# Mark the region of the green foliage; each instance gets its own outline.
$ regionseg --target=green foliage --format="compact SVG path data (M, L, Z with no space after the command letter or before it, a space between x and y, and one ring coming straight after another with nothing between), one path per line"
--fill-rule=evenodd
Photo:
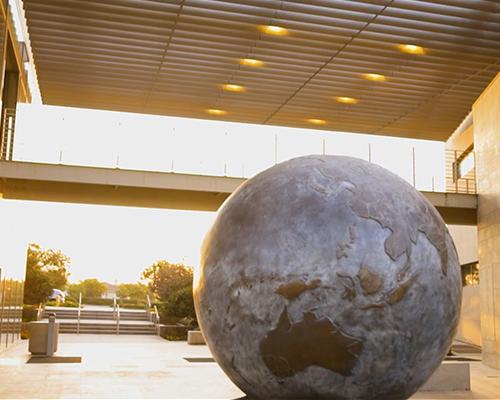
M146 302L144 301L132 301L124 300L120 299L119 302L120 307L124 308L135 309L145 309L146 307Z
M25 322L36 321L37 317L38 310L38 306L34 305L25 305L23 306L22 315L22 321Z
M58 250L57 251L49 249L47 250L42 249L38 244L29 244L27 254L26 274L24 296L24 304L31 304L44 303L52 293L52 289L57 289L64 290L67 284L69 274L68 269L71 259Z
M140 302L145 303L145 299L149 291L148 287L141 283L125 283L118 286L117 292L117 296L122 300L127 300L128 303L138 303Z
M85 303L88 303L88 298L101 298L105 293L107 288L105 284L97 280L98 279L86 279L75 284L71 284L68 291L71 297L78 299L80 293L82 293L82 297Z
M150 290L158 301L159 312L161 321L164 323L173 317L180 318L187 317L196 319L194 308L192 284L193 284L193 269L182 264L173 264L161 259L143 272L142 277L147 281Z
M177 317L181 318L186 317L194 317L195 315L193 296L192 286L190 285L174 292L167 298L165 302L160 303L160 314L168 315Z
M48 306L54 306L67 307L71 307L75 308L78 307L78 303L71 299L67 299L63 302L59 302L55 300L48 301L46 304Z
M146 280L151 291L159 300L165 300L176 291L192 285L193 279L193 269L182 264L173 264L163 260L162 260L155 263L144 271L141 277Z
M113 304L113 299L107 298L99 298L85 297L83 298L83 302L84 304L93 305L103 305L112 306Z

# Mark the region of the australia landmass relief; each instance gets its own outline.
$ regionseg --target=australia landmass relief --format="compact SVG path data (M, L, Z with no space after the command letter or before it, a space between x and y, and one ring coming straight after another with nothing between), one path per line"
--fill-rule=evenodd
M357 360L358 356L362 350L363 344L361 340L343 332L327 318L317 319L314 313L309 312L303 313L303 320L291 324L286 306L281 314L276 328L270 331L260 344L260 351L266 365L275 376L282 378L289 377L311 366L317 366L325 368L345 376L349 375Z

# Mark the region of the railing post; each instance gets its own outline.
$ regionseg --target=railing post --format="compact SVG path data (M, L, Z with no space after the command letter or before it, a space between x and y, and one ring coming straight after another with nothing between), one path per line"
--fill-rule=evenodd
M119 335L120 333L120 306L121 305L117 304L117 312L116 329L116 334Z
M154 316L155 322L154 320L155 330L157 335L161 335L160 334L158 327L159 323L160 323L160 319L158 311L156 304L154 306Z
M79 296L78 308L77 315L77 334L79 334L80 330L80 322L81 312L82 298L82 294L80 291Z
M146 295L146 313L149 321L152 322L151 309L151 303L149 295Z

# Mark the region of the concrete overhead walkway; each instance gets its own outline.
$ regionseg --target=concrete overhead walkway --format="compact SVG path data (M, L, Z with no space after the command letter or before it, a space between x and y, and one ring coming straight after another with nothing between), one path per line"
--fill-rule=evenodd
M0 195L7 199L30 200L110 205L211 211L216 211L227 197L247 179L242 178L131 170L22 162L8 161L0 161ZM447 224L477 225L477 196L472 194L441 193L435 192L422 192L437 209Z

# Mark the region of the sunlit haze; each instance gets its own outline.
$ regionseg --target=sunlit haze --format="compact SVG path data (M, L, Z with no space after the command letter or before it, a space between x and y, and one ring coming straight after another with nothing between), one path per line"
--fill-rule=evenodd
M339 154L368 159L389 169L413 183L413 151L416 165L415 184L421 190L443 189L443 143L428 141L290 128L168 117L34 105L19 105L16 124L16 138L14 158L21 161L27 161L173 172L250 177L276 163L305 154ZM58 249L72 258L70 281L93 277L109 282L133 282L138 280L142 270L156 260L164 259L196 266L199 260L199 248L204 235L215 217L215 213L19 201L0 201L0 217L4 226L10 227L22 241L39 243L42 247ZM2 235L9 235L4 229Z

